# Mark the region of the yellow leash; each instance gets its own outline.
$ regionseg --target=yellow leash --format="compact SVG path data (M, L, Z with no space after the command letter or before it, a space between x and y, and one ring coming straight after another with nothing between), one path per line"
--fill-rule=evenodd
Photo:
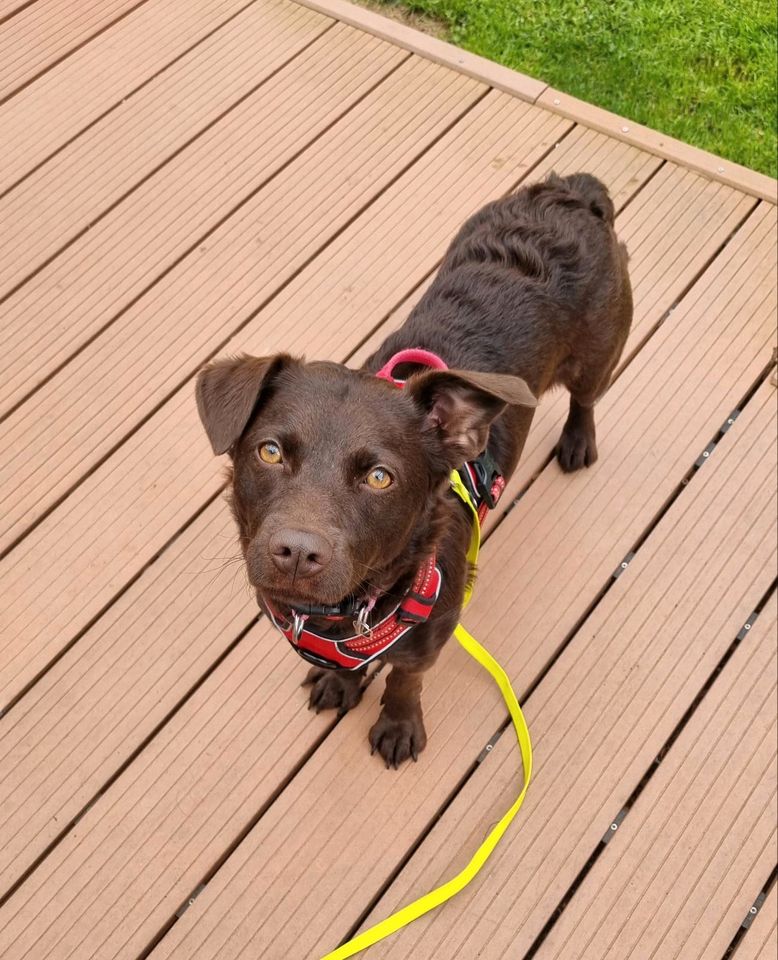
M521 807L530 781L532 769L532 751L529 730L507 674L485 648L479 644L460 623L455 630L454 635L462 647L491 674L501 692L511 717L522 757L524 782L521 791L514 803L488 835L465 868L453 878L388 917L324 956L321 960L345 960L388 936L447 901L471 882L487 860ZM475 565L480 544L480 528L477 513L458 474L454 472L451 479L453 489L468 505L475 516L474 531L467 559ZM471 589L465 595L465 605L470 600Z

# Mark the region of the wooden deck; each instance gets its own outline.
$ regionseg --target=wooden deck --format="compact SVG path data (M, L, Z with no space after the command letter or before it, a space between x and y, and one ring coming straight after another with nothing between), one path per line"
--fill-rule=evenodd
M563 476L549 456L563 419L565 396L547 397L538 411L522 464L487 532L479 586L464 621L513 677L533 734L537 772L520 816L477 881L454 901L364 954L394 960L649 960L773 960L777 949L776 839L776 183L338 0L0 0L0 323L3 344L0 383L0 955L3 959L312 960L458 870L516 793L520 763L502 704L487 677L451 643L424 688L430 744L419 763L389 772L368 752L365 736L383 687L379 675L357 710L342 720L307 712L300 662L258 615L238 562L233 526L222 498L223 474L198 421L191 380L202 361L224 352L289 350L357 365L418 300L457 225L480 205L548 172L591 171L609 183L631 259L637 316L623 360L598 412L600 462L578 476Z

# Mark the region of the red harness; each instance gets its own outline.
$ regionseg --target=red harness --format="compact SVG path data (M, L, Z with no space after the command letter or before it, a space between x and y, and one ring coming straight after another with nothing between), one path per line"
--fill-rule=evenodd
M361 607L354 622L355 634L343 638L333 639L306 626L308 615L293 610L289 619L285 619L265 601L270 618L300 656L318 666L336 669L357 670L384 653L414 627L428 620L439 596L442 584L442 574L433 553L422 565L408 591L395 608L377 624L369 626L366 620L377 598L372 598ZM505 486L505 482L487 452L473 462L465 464L459 474L476 508L481 524L489 509L494 507ZM395 379L391 372L401 363L415 363L442 370L448 369L444 361L435 354L420 349L408 349L395 354L376 375L402 389L404 381ZM334 614L323 618L332 621L343 621L346 615Z

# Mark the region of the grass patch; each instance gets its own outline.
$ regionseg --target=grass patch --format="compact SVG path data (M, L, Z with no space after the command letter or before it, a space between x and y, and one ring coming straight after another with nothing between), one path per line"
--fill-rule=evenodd
M539 79L570 94L749 167L776 176L777 21L775 0L588 0L438 0L375 0L369 5L389 10L402 7L414 14L433 18L437 31L442 23L452 43Z

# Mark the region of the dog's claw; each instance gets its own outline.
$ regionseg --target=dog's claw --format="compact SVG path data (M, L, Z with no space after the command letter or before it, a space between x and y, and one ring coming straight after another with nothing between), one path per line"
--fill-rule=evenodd
M310 686L308 709L318 714L323 710L332 709L336 710L339 718L343 716L357 705L361 699L363 690L361 677L312 667L300 686Z
M395 720L387 718L383 710L369 734L369 741L372 755L378 752L384 761L386 769L398 769L408 759L418 763L418 757L426 744L426 735L420 712L405 718Z
M586 430L579 428L571 428L566 426L555 449L557 460L563 472L569 473L593 465L598 457L595 437Z

